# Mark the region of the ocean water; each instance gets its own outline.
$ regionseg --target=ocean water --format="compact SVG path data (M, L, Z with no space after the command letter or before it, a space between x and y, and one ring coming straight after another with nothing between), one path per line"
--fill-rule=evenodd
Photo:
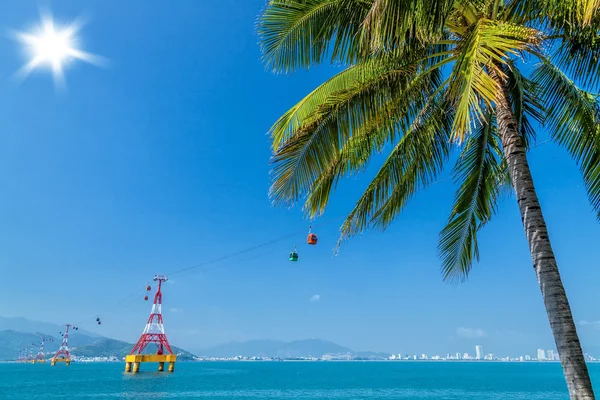
M569 399L559 363L380 362L287 362L187 363L177 363L174 374L156 372L153 364L143 365L141 374L124 374L122 363L74 363L70 366L60 365L0 364L0 400L54 399L234 399L336 399L480 399L542 399L546 400ZM600 364L590 364L590 371L596 386L600 386Z

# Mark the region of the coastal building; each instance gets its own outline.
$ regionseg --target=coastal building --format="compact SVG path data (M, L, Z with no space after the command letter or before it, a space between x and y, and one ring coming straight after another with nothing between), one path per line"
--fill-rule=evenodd
M537 359L540 361L542 361L546 359L545 354L543 349L538 349L537 352Z
M457 360L461 360L461 356L460 353L457 352L456 354L456 358Z
M478 360L482 360L483 358L483 351L482 346L478 345L476 346L475 347L476 355L475 359Z
M526 355L525 356L525 360L527 361L531 361L532 358L530 357L532 356Z
M546 359L549 360L554 360L554 354L553 350L547 350L546 355Z

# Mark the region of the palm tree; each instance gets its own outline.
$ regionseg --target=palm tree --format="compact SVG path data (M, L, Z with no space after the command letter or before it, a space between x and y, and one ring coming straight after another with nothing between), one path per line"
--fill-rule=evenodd
M592 93L600 79L600 0L269 0L257 24L266 67L277 73L286 73L326 61L343 66L343 70L322 84L280 117L271 130L274 170L270 195L276 204L293 204L301 200L311 219L323 213L338 180L362 172L376 154L391 149L387 158L341 227L341 241L370 228L387 228L417 191L435 182L453 151L459 154L452 173L458 187L450 217L439 241L443 277L447 280L466 280L474 261L478 260L477 232L495 215L499 194L512 187L516 196L537 277L572 400L595 398L583 354L528 164L527 152L535 138L535 124L544 125L553 141L566 148L580 167L592 207L600 218L600 109L597 96Z

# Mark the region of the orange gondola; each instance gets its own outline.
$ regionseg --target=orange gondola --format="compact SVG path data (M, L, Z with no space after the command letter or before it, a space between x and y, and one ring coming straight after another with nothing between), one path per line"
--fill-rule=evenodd
M307 243L310 245L316 245L318 241L318 238L316 234L312 233L312 227L309 227L309 232L307 238Z

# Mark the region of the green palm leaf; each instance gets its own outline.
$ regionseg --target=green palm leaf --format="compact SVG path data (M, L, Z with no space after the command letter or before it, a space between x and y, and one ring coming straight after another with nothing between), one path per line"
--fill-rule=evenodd
M375 130L389 141L393 142L397 132L402 131L408 126L412 116L416 115L425 103L427 94L433 92L439 83L439 74L430 71L416 75L402 71L392 71L387 74L378 76L367 82L358 82L344 90L330 95L323 104L310 115L289 140L275 152L272 161L275 165L272 172L273 182L270 193L275 203L289 204L295 202L307 192L323 171L328 169L339 155L340 150L352 136L359 135L363 131Z
M450 151L449 133L453 114L451 110L446 111L443 104L436 99L424 107L397 144L379 171L344 222L341 229L342 235L341 240L357 234L373 226L385 229L391 222L394 216L398 214L417 191L431 184L441 171Z
M489 70L494 70L497 75L505 76L504 71L496 66L507 64L509 55L518 55L520 51L535 51L541 40L541 33L534 29L507 23L480 18L465 33L455 32L459 39L459 43L455 51L457 55L456 62L450 76L450 81L448 93L450 100L456 109L456 115L453 126L453 136L455 140L462 142L473 126L485 122L484 116L485 108L490 107L495 98L498 89L496 84L489 74Z
M581 89L559 69L555 66L547 62L542 62L533 74L533 79L544 89L542 94L547 110L547 124L555 141L566 148L579 165L591 204L598 217L600 217L600 107L597 96Z
M348 64L356 60L360 27L370 8L373 0L270 0L264 12L260 17L258 23L258 32L265 62L268 68L276 72L289 72L299 68L308 68L311 64L320 63L330 52L332 61L338 60Z
M529 148L530 144L535 141L536 137L535 131L531 123L530 119L542 124L544 120L545 111L543 107L538 95L539 89L535 82L525 77L513 62L509 62L504 68L504 72L507 77L507 84L514 115L525 146Z
M413 39L420 43L443 37L444 24L452 8L453 0L432 1L428 0L375 0L365 19L362 39L374 52L392 49L407 45L407 40L410 44Z
M272 127L270 131L274 150L276 151L299 130L301 125L306 124L308 119L317 115L317 110L322 107L331 97L346 90L351 87L368 83L378 79L383 80L389 76L393 77L398 74L408 74L414 72L415 66L409 65L399 57L394 59L386 55L381 57L364 60L340 72L315 89L278 119Z
M442 260L442 271L444 279L453 280L466 279L471 269L473 260L479 260L479 254L477 242L477 232L489 221L496 210L497 201L501 188L507 181L508 172L506 164L502 162L503 157L497 134L495 120L489 114L484 124L467 140L454 169L454 178L459 187L448 223L440 235L439 249Z

